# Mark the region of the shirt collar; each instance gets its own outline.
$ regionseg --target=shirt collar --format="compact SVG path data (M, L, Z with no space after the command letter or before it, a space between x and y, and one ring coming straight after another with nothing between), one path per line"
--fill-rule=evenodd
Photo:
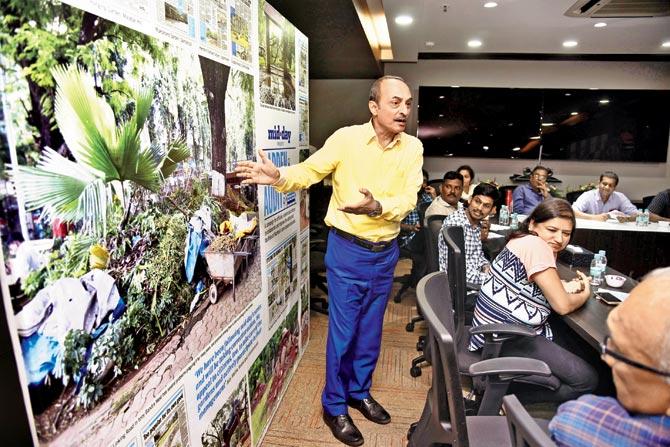
M373 140L377 141L377 135L374 128L372 122L372 118L364 126L365 143L368 144ZM392 140L385 149L389 149L394 147L397 143L402 142L402 135L405 133L403 132L395 135Z

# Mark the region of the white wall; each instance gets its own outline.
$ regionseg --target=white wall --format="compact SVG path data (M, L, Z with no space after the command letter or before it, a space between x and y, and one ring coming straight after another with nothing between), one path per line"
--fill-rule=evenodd
M374 79L366 79L340 80L310 80L309 87L310 104L309 108L310 118L310 145L320 148L328 137L336 130L342 127L366 122L371 118L368 106L369 91Z
M402 76L413 89L414 98L418 98L418 87L450 85L477 87L580 88L625 89L670 89L670 63L660 62L529 61L492 60L421 60L416 63L385 63L385 74ZM552 161L546 163L563 182L559 188L563 190L597 180L599 173L605 170L613 170L620 175L619 191L623 192L633 199L640 199L644 196L651 195L670 186L670 148L667 163L647 163L579 161ZM509 176L514 173L520 173L524 167L536 164L530 160L425 157L424 167L429 171L431 178L440 178L446 170L454 169L461 164L471 164L478 179L496 178L499 183L509 183ZM408 126L408 133L416 135L416 106ZM314 97L310 91L312 102Z

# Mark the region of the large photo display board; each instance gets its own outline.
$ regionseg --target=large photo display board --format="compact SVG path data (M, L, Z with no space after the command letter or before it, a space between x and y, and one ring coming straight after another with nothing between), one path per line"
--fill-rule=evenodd
M297 163L308 149L308 39L263 0L29 0L9 4L0 27L0 141L2 153L2 213L0 225L4 256L3 303L31 419L34 442L41 445L142 446L259 446L309 339L309 219L306 193L279 194L273 188L242 185L232 172L238 161L257 158L257 150L264 150L278 167Z

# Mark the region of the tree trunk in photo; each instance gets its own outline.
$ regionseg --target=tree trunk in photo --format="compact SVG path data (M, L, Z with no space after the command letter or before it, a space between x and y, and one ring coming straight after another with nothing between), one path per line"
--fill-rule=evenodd
M213 61L202 56L199 57L203 79L203 84L208 106L211 131L212 151L212 169L222 174L225 174L226 165L225 161L226 151L225 108L225 97L230 70L229 67Z

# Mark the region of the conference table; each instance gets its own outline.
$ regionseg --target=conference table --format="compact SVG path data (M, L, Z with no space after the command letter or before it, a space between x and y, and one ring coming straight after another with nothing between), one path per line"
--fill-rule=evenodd
M619 275L625 277L626 281L621 287L617 288L610 287L604 282L599 286L591 286L591 295L584 305L578 309L568 314L562 316L563 321L576 333L592 347L597 350L600 349L599 345L608 333L606 322L608 316L610 312L615 306L606 304L595 297L596 290L603 289L607 291L622 292L630 292L639 282L609 267L605 274ZM579 270L588 275L588 268L571 268L559 261L557 264L559 276L564 280L569 280L577 276L576 270Z
M634 278L638 278L656 268L670 265L670 227L651 222L648 226L636 226L635 222L596 221L583 219L577 219L577 227L571 242L593 252L606 250L609 266Z

